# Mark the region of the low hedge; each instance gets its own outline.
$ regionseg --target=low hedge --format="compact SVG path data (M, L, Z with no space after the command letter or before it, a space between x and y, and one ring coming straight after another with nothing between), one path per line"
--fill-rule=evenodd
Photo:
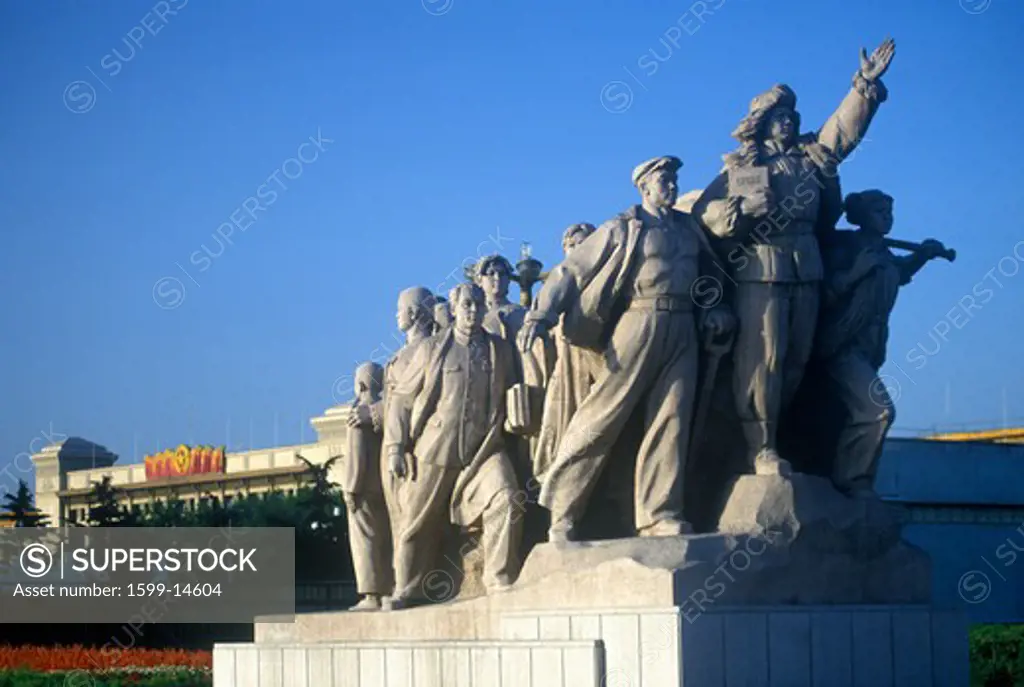
M975 625L970 630L970 649L971 687L1024 687L1024 625Z
M142 673L134 671L124 671L101 673L78 671L41 672L17 670L13 671L0 671L0 687L212 687L212 674L207 670L172 669L171 670Z

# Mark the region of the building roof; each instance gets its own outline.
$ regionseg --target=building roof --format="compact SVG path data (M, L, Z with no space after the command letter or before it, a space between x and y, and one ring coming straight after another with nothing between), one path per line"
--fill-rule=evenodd
M983 430L939 433L923 437L925 439L935 441L962 442L982 442L1016 444L1024 444L1024 428L1006 428L1002 429L991 429Z
M191 487L200 485L235 482L277 477L300 476L310 472L310 468L303 463L289 466L228 473L207 473L159 479L136 483L118 484L111 485L117 493L146 493L152 491L164 490L177 487ZM93 486L84 488L60 490L57 494L61 497L87 496L92 492Z

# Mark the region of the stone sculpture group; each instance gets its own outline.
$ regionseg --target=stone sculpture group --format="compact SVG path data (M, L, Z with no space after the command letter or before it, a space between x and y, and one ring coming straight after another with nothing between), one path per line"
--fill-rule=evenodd
M884 438L893 420L893 406L877 376L885 357L889 318L898 292L929 259L955 256L935 239L913 244L886 239L893 223L893 198L875 189L842 196L837 167L859 144L888 92L881 80L895 53L890 39L868 56L864 51L850 91L827 122L816 132L802 133L793 89L780 84L754 98L733 135L739 143L716 178L686 207L678 197L679 157L663 156L639 164L631 174L641 202L601 225L574 224L563 235L564 260L550 271L530 309L510 302L507 293L516 271L501 255L482 259L472 281L458 286L444 299L419 286L399 295L397 320L407 342L383 369L369 362L359 368L341 484L347 508L361 610L400 609L424 599L424 578L435 567L448 523L481 531L484 588L491 594L512 586L522 560L523 521L534 500L550 513L548 540L560 545L588 537L581 526L593 505L631 481L632 533L644 537L688 535L695 530L687 513L695 453L715 453L715 399L724 395L726 421L742 429L744 472L788 478L794 471L821 473L851 499L874 499L873 481ZM804 416L791 454L783 447L787 413L794 413L800 394L810 397L809 408L833 408L839 421L828 440L811 441L801 426L822 424ZM852 231L835 228L844 211ZM898 256L889 249L896 244L911 253Z

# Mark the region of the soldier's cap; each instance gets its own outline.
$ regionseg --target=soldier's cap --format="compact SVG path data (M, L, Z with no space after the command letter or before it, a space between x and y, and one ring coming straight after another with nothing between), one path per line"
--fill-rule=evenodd
M663 156L648 160L640 164L633 170L632 177L632 182L634 186L639 186L639 182L647 175L652 172L660 169L667 168L674 173L683 165L682 161L676 156Z
M755 137L759 132L765 119L771 111L780 106L796 112L797 97L792 88L785 84L776 84L770 89L755 96L750 103L748 113L732 133L733 137L739 140L744 140Z

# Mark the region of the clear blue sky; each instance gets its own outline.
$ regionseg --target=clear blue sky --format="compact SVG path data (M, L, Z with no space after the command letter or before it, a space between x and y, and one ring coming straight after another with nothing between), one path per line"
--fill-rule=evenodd
M896 196L896 237L938 237L960 252L956 264L935 262L902 293L894 319L890 355L905 371L886 368L901 385L897 426L909 428L1024 417L1020 337L1024 298L1024 241L1021 161L1024 59L1019 47L1024 5L1010 0L937 0L925 3L810 1L707 0L715 14L695 19L690 2L413 0L378 2L9 2L0 3L2 252L0 465L41 443L42 432L79 435L106 445L128 461L179 443L227 443L231 450L313 440L307 419L335 403L335 381L395 344L394 301L401 287L452 285L462 260L498 247L515 256L523 239L548 266L557 259L562 228L578 220L599 223L635 201L629 173L636 163L661 153L681 156L683 189L705 186L734 142L728 137L752 96L780 80L795 87L806 128L820 125L849 88L861 45L871 48L891 33L898 51L887 81L891 92L860 151L842 169L844 191L878 187ZM234 214L243 226L218 258L192 259L203 245L218 253L212 234ZM966 294L992 287L981 310L948 314ZM251 223L243 203L272 189L278 194ZM301 145L320 132L322 149ZM950 328L937 347L929 333ZM300 153L309 164L282 164ZM910 354L920 343L933 355Z

